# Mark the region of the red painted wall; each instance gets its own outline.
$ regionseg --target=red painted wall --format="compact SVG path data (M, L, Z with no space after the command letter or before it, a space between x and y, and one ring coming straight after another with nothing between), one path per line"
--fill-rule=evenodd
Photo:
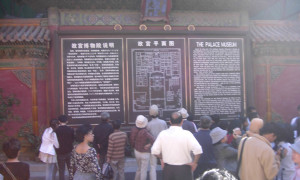
M276 115L279 114L283 121L289 122L293 117L297 116L297 106L300 105L300 66L283 66L282 72L281 72L279 76L271 81L271 102L272 112L274 116L274 120L276 120Z
M1 130L6 129L6 135L9 136L16 136L18 131L22 125L27 122L32 122L32 91L29 87L19 80L17 78L11 70L0 70L0 86L3 90L3 93L6 97L6 95L15 94L15 97L20 100L20 104L17 106L13 107L13 112L15 115L20 117L20 121L11 122L7 122L3 124L0 128Z

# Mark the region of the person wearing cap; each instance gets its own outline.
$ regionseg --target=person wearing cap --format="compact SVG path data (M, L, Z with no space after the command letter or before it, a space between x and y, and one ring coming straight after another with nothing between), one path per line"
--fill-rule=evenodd
M94 137L93 146L96 150L97 154L99 158L99 163L101 170L103 165L106 161L106 157L108 148L108 143L109 135L113 133L113 127L108 123L110 119L110 114L107 112L103 112L99 115L101 116L100 120L101 120L100 124L96 125L93 131Z
M57 160L59 172L59 180L64 180L65 174L65 166L67 165L69 171L70 163L71 153L73 149L73 143L75 139L74 132L74 131L71 127L67 126L68 121L68 117L65 115L61 115L58 117L59 125L54 132L56 132L58 141L60 146L56 150L57 156Z
M292 180L300 180L300 142L299 140L297 141L293 144L290 146L292 150L292 159L296 165L297 165L295 170L295 174Z
M237 149L236 149L232 147L228 144L226 143L227 141L227 131L222 129L218 127L217 127L212 130L211 129L210 135L212 139L213 148L214 154L216 158L218 168L228 170L230 173L235 174L236 174L237 162L237 156L238 152Z
M135 176L135 180L146 180L147 178L147 174L148 166L150 158L150 149L154 141L154 137L150 134L146 128L148 121L146 117L142 115L138 115L136 119L136 123L135 121L136 126L131 129L130 139L130 143L134 150L135 155L137 163L137 170Z
M194 177L195 179L202 175L205 171L210 169L217 168L217 164L215 156L213 150L212 139L210 135L210 127L212 123L212 120L210 116L201 116L199 125L200 127L198 132L194 134L195 137L201 146L203 150L203 154L200 157L199 162L198 160L198 165L194 173Z
M238 152L238 159L241 158L241 162L240 166L239 175L240 179L246 180L250 179L264 180L271 180L275 178L279 170L280 166L280 153L275 153L270 144L275 141L280 132L278 125L273 122L270 123L266 123L260 130L260 134L253 134L252 136L242 139L239 145ZM241 150L244 143L244 147L241 155Z
M197 132L197 130L192 122L187 120L187 119L189 116L189 115L186 109L185 108L181 108L178 112L180 113L183 119L183 122L182 127L184 130L188 130L189 131L193 134Z
M159 109L157 105L152 105L149 110L149 115L151 116L151 120L147 125L146 127L147 129L155 139L156 139L159 133L163 130L167 129L168 127L166 122L165 121L158 118L159 116ZM155 155L151 155L150 158L150 170L149 174L150 176L150 180L156 180L156 172L157 158Z
M163 180L192 180L193 178L192 172L196 169L199 158L202 153L202 149L200 145L191 132L190 132L181 128L183 120L180 112L173 112L171 115L171 119L170 121L171 125L168 130L163 130L158 136L153 145L151 151L152 154L160 158L163 170ZM194 155L194 159L192 158L191 153Z

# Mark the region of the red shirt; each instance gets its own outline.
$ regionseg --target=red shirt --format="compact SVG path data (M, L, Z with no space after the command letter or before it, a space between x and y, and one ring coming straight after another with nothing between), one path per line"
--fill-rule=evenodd
M133 127L131 131L130 140L131 146L136 150L140 152L150 152L150 149L152 148L147 149L143 148L146 147L144 146L150 143L151 144L155 143L154 142L154 139L152 135L150 134L146 128L141 128Z

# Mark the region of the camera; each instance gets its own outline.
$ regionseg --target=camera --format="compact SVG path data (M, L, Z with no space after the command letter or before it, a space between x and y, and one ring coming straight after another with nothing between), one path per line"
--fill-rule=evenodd
M285 157L285 153L283 152L285 152L285 148L281 146L279 147L280 153L281 154L279 154L281 159L283 159Z

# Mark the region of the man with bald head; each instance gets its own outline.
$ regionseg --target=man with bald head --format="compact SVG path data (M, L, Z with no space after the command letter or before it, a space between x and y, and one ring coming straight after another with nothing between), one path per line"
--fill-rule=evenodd
M170 121L171 125L169 129L161 131L158 136L153 145L151 151L152 154L155 155L161 159L163 171L163 180L193 180L192 172L196 169L199 158L202 153L202 149L200 145L191 132L183 129L182 128L183 119L180 112L175 112L171 114L171 119ZM195 154L194 155L194 159L192 158L191 153Z
M252 119L249 129L249 133L248 131L247 134L250 135L254 133L257 134L259 134L259 130L263 127L264 123L265 122L261 119L259 118L256 118Z
M241 135L241 131L238 132L240 133L236 133L234 132L233 136L235 140L233 144L234 147L238 146L240 142L243 137L249 137L254 135L255 134L259 134L260 129L263 127L264 123L265 122L261 119L259 118L255 118L253 119L252 119L249 129L242 137Z
M273 122L262 125L264 126L259 130L259 134L255 133L249 137L243 138L239 145L238 152L238 159L241 158L240 162L240 166L238 176L239 174L240 179L247 180L271 180L275 178L279 170L280 166L280 153L275 154L270 144L275 141L280 132L278 125ZM251 123L252 125L253 119Z

